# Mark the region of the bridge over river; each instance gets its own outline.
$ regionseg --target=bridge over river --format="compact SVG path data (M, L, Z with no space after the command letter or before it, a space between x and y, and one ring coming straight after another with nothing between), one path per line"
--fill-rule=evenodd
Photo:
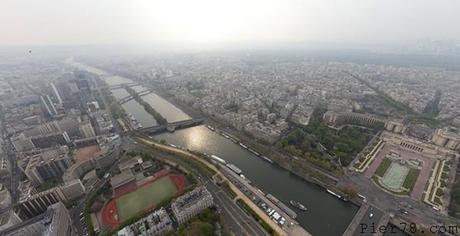
M119 100L119 102L121 105L130 101L134 99L135 98L131 95L127 95L129 96L124 97ZM153 91L152 89L147 89L142 91L141 91L137 93L139 96L143 96L154 92Z
M151 135L158 134L166 132L173 132L177 130L191 127L203 124L203 122L207 119L203 118L193 118L191 119L174 122L169 123L164 125L159 125L148 127L141 128L136 130L128 131L128 133L139 132L147 135Z
M131 83L122 83L114 85L108 86L109 89L119 89L124 87L125 86L132 87L141 85L139 83L133 82Z

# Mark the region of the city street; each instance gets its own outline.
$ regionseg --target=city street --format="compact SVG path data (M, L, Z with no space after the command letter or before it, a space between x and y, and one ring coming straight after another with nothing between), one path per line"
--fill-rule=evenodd
M80 214L84 213L85 204L86 204L88 200L92 198L97 192L109 182L110 178L103 179L96 182L92 189L87 189L86 193L84 197L78 201L77 205L70 210L70 215L71 213L72 220L76 228L78 233L82 235L86 235L88 233L87 230L84 219L84 217L82 221L82 215ZM106 172L107 173L109 173L114 170L118 167L119 160L118 158Z
M215 203L219 208L223 214L225 221L233 232L237 235L270 235L263 230L262 230L258 224L250 217L246 215L239 206L235 205L237 204L229 198L226 193L210 180L206 180L204 184L209 191L210 191L214 198Z
M240 208L236 204L223 190L204 174L199 172L199 169L181 162L180 158L176 157L173 155L155 151L155 155L159 155L163 158L168 158L182 165L193 172L200 182L206 186L206 187L214 197L215 204L222 214L225 223L228 225L229 229L237 235L268 235L253 218L249 216ZM148 152L152 153L152 149L140 144L131 143L131 144L128 150L135 150Z
M388 213L392 213L418 225L424 224L427 225L439 225L442 221L444 225L448 222L455 222L455 219L451 218L433 210L430 206L419 201L415 201L409 197L401 197L390 194L383 191L368 179L360 175L355 176L350 176L346 182L352 183L357 188L357 192L366 197L369 204L371 204ZM399 211L404 208L409 213L404 214Z

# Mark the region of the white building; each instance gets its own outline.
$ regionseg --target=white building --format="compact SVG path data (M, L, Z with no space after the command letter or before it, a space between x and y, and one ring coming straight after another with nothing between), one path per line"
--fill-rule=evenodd
M118 232L118 236L146 236L161 235L165 235L169 232L173 230L172 222L168 214L164 208L158 210L139 220L132 224L125 227Z
M213 205L213 198L209 191L203 186L200 186L182 196L178 197L171 205L171 208L179 224L185 223L194 216L201 212L203 210Z
M80 123L79 129L84 138L88 138L96 136L96 134L90 121L87 120Z

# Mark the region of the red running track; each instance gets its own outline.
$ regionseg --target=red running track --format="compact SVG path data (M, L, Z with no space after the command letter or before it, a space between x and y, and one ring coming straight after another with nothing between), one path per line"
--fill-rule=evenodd
M169 174L169 177L174 184L176 188L176 196L182 195L185 190L186 184L186 180L184 176L176 174L170 174L167 170L162 170L149 177L147 181L142 181L142 183L136 184L136 182L130 182L125 185L121 186L115 190L115 197L108 202L105 206L102 212L102 220L104 224L108 226L112 229L114 229L121 223L118 219L118 215L116 203L116 200L120 197L128 193L136 190ZM154 206L144 209L145 213L155 208Z

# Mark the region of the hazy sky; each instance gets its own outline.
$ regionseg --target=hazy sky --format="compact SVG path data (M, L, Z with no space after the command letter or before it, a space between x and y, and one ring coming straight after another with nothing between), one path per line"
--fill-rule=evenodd
M182 44L191 43L207 44L222 43L260 43L312 41L351 43L401 43L423 39L460 39L460 0L231 0L227 1L215 0L33 0L0 0L0 45L38 44L42 45L65 44L104 44L135 43L150 44L170 42Z

